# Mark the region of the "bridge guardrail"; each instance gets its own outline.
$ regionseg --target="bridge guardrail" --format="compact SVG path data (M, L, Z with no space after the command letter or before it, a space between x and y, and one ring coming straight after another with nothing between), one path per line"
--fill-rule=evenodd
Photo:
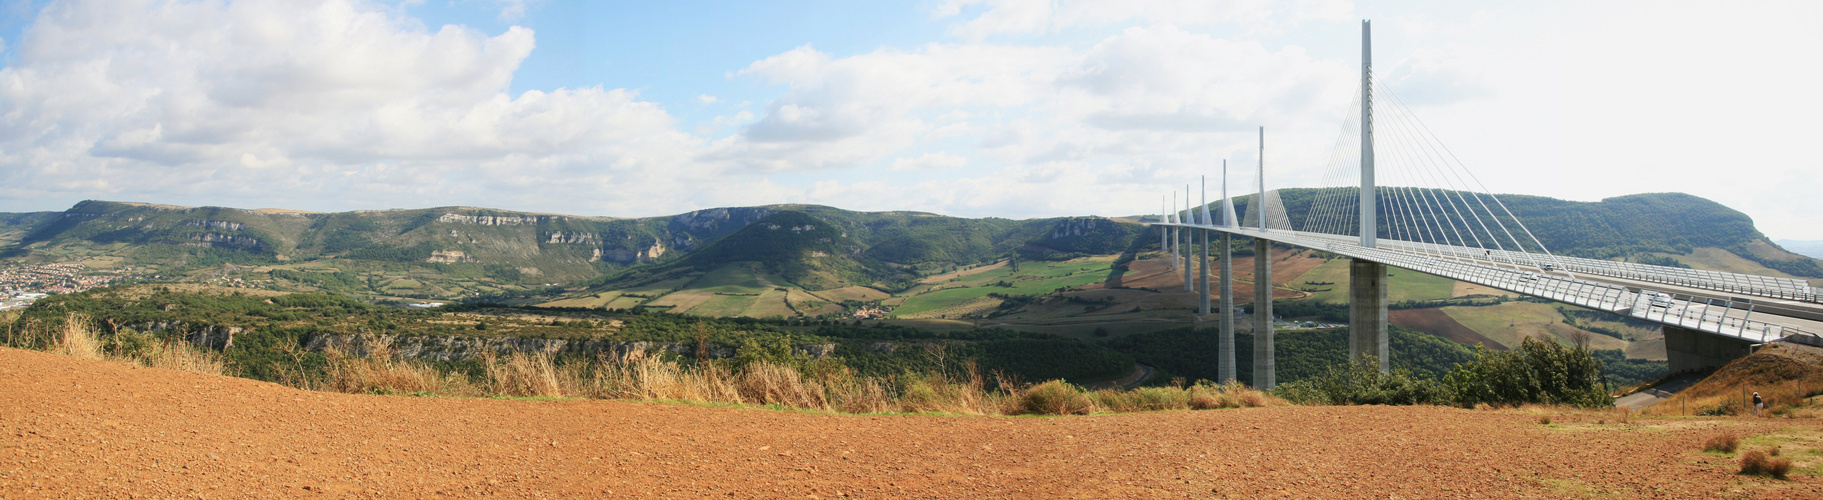
M1714 309L1717 301L1706 298L1698 309L1695 297L1665 294L1665 305L1659 306L1651 298L1664 292L1646 290L1636 293L1623 286L1576 279L1549 274L1523 271L1511 253L1472 249L1480 254L1467 251L1470 247L1429 246L1421 250L1411 243L1398 240L1380 240L1381 248L1367 248L1343 241L1340 237L1283 230L1264 232L1254 228L1210 228L1258 237L1355 258L1362 258L1441 276L1674 326L1764 343L1803 331L1786 325L1751 320L1752 306L1742 311L1744 316L1737 318L1729 315L1737 310L1733 301L1723 301L1721 310ZM1515 270L1463 262L1485 260L1489 257L1515 265Z

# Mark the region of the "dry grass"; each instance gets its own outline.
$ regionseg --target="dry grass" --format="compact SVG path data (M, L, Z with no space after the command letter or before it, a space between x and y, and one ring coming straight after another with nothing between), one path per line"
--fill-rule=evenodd
M1823 394L1823 368L1778 353L1776 349L1758 353L1738 359L1691 387L1666 400L1647 408L1646 412L1657 415L1751 415L1750 400L1752 392L1758 392L1765 402L1767 415L1781 415L1806 405L1806 399Z
M107 356L102 350L103 346L88 316L72 313L66 317L58 333L53 353L60 354L81 359L100 360L106 360Z
M1739 438L1731 434L1725 434L1712 437L1704 443L1704 451L1710 452L1727 453L1733 453L1737 450L1740 443Z
M1786 479L1789 472L1792 467L1792 461L1787 458L1777 456L1776 448L1771 456L1760 450L1752 450L1743 454L1740 461L1740 473L1751 475L1765 475L1780 479Z
M479 395L477 391L462 374L447 374L427 364L395 359L387 345L378 343L368 346L368 356L354 356L332 350L325 352L329 367L324 379L319 383L304 382L301 388L349 393L398 394Z
M1199 384L1188 387L1149 387L1126 390L1102 390L1090 394L1090 399L1098 406L1097 410L1118 412L1229 408L1279 406L1288 403L1263 392L1233 381L1222 385Z
M549 354L519 352L511 354L503 361L490 353L483 358L483 366L489 382L488 392L498 395L525 397L563 397L570 393L576 392L580 385L580 377L576 370L568 369L560 371ZM572 391L564 391L567 385Z
M178 339L158 339L126 329L104 340L91 319L83 314L69 313L54 333L49 352L84 359L129 363L149 367L218 375L224 374L226 366L223 357L219 354Z
M1094 400L1078 387L1059 380L1053 380L1036 385L1024 391L1020 399L1020 412L1032 414L1063 415L1093 413L1097 406Z
M482 359L484 379L472 381L458 374L444 374L427 364L394 359L384 346L373 346L369 356L357 357L331 353L331 368L326 380L306 386L315 389L355 393L618 399L766 405L785 408L848 413L934 413L971 415L1064 414L1248 407L1286 404L1276 398L1236 383L1175 388L1087 391L1059 380L1024 387L999 378L993 382L972 364L965 365L959 376L913 375L884 378L861 377L845 366L811 363L803 368L762 362L736 368L719 363L691 364L637 351L614 357L602 356L591 362L558 362L545 353L522 353Z
M1270 406L1286 402L1237 383L1092 391L1057 380L1031 385L1013 383L996 374L991 377L969 362L955 375L919 374L880 378L859 376L842 364L816 360L799 367L759 362L738 368L721 362L691 363L639 351L587 360L561 362L548 353L520 353L482 358L480 377L440 369L430 363L397 358L387 344L370 344L360 356L332 350L324 352L328 367L319 374L305 373L301 367L278 367L277 382L304 389L367 394L621 399L702 403L754 404L796 409L850 413L930 413L976 415L1046 414L1053 415ZM51 335L50 351L69 356L220 375L226 371L223 355L174 338L162 338L125 329L104 339L87 317L72 314ZM293 356L301 356L301 349L293 346Z

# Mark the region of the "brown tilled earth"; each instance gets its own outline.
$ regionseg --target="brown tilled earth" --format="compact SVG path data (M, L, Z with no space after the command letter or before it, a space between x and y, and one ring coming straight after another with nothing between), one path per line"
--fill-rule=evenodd
M1389 311L1389 321L1396 325L1444 338L1460 344L1472 346L1478 344L1494 350L1506 350L1506 346L1473 330L1462 324L1438 308L1394 310Z
M1429 407L1289 407L1050 418L851 416L610 401L534 401L366 396L307 392L255 381L77 360L44 353L0 349L0 497L462 497L479 495L585 497L885 497L1297 498L1568 497L1633 498L1823 498L1823 482L1804 473L1785 481L1735 475L1734 458L1698 452L1702 440L1719 433L1816 432L1814 420L1678 419L1596 423L1604 414L1559 415L1550 427L1521 411L1479 411Z

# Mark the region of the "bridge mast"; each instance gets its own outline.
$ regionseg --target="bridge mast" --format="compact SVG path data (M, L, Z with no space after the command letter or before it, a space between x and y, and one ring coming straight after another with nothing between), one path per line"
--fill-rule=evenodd
M1362 26L1362 112L1360 165L1361 169L1360 210L1360 243L1363 247L1374 248L1377 234L1377 194L1375 184L1374 161L1374 146L1372 122L1371 59L1370 21L1364 20Z
M1264 238L1255 238L1255 257L1254 289L1253 358L1254 388L1270 391L1276 384L1276 371L1274 345L1272 267L1271 242ZM1259 195L1256 199L1259 226L1262 233L1266 231L1266 211L1268 206L1263 179L1264 148L1263 129L1261 125L1259 145ZM1233 346L1230 342L1222 348L1232 350Z
M1193 279L1193 268L1195 263L1190 253L1195 251L1195 235L1186 227L1182 233L1184 241L1183 272L1184 291L1189 292L1195 292L1195 283ZM1189 206L1194 202L1191 193L1191 186L1186 183L1185 204L1185 217L1190 219L1186 222L1195 223L1194 210Z
M1198 250L1199 268L1197 272L1199 304L1199 313L1206 316L1210 313L1211 307L1209 281L1209 230L1203 229L1198 231L1200 242ZM1201 225L1214 225L1208 214L1207 201L1206 176L1201 181L1200 197L1201 205L1201 212L1198 216Z
M1351 363L1370 356L1376 358L1381 372L1390 370L1386 268L1384 264L1370 260L1352 259L1350 265L1350 319L1349 342ZM1371 89L1371 66L1370 21L1364 20L1362 26L1362 100L1360 220L1360 245L1367 248L1374 248L1377 231L1377 196L1374 183Z
M1220 311L1218 319L1218 379L1225 381L1234 377L1236 359L1233 347L1235 329L1234 318L1232 253L1233 233L1224 230L1220 235L1219 286ZM1222 179L1223 227L1238 227L1234 216L1227 187L1227 163L1224 158L1222 166Z

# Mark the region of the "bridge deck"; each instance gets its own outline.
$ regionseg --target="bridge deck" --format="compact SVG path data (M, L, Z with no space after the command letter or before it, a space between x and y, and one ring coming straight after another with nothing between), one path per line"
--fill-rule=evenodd
M1375 249L1360 246L1353 237L1287 230L1167 223L1154 225L1218 231L1314 249L1574 305L1713 334L1761 343L1799 334L1815 335L1823 330L1823 304L1818 303L1819 296L1808 284L1797 280L1564 257L1540 254L1378 239ZM1755 296L1743 299L1720 291Z

